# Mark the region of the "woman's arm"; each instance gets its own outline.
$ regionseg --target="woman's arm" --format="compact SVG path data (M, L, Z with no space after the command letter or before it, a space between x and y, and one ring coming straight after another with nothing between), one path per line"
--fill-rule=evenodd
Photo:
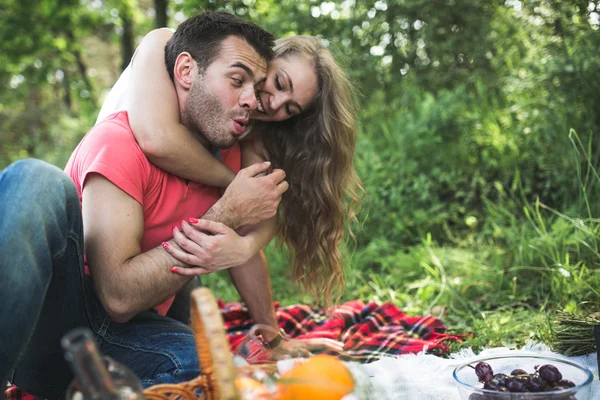
M128 93L127 109L130 124L139 145L150 161L159 167L175 175L201 183L214 186L227 187L235 175L232 171L214 157L180 122L180 117L178 100L174 86L165 67L164 50L166 44L173 34L168 29L156 29L145 36L132 61L132 76Z
M274 332L278 332L279 327L273 306L273 299L271 282L267 260L262 250L270 241L275 233L277 216L250 226L244 226L236 231L252 244L257 253L248 263L237 268L230 268L228 272L235 287L246 305L251 316L256 323L272 327ZM268 161L268 156L261 145L257 135L252 136L240 142L242 155L242 168L256 163ZM276 337L269 330L263 333L265 340L270 341Z
M252 242L254 248L258 251L265 247L273 237L275 233L276 224L277 216L252 225L243 226L237 230L238 234L245 237ZM242 168L249 166L256 163L261 163L265 161L269 161L269 157L261 143L258 135L254 135L244 139L240 142L242 159ZM267 174L268 171L263 174Z

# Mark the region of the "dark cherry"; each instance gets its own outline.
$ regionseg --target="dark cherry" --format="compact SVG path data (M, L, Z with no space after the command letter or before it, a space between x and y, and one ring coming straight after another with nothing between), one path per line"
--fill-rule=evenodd
M526 374L524 375L518 375L512 378L514 380L516 380L520 382L524 385L527 385L532 377L535 375L533 374Z
M523 392L527 389L526 388L525 384L520 380L516 378L513 378L508 381L506 386L510 392Z
M526 375L528 374L525 370L521 369L515 369L509 374L513 376L520 375Z
M507 380L511 378L507 375L502 373L498 373L493 376L493 379L497 380L500 386L506 386Z
M562 379L555 383L555 386L562 386L566 388L575 387L575 383L574 383L571 381L566 379Z
M484 384L483 388L487 390L492 390L497 391L500 386L502 386L498 380L494 378L493 378L484 383L486 384Z
M493 371L491 367L488 363L484 362L479 362L475 367L475 371L478 378L481 383L486 382L492 379L493 375Z
M540 377L548 383L552 384L561 380L562 379L562 375L558 369L553 365L547 364L540 367L537 371Z
M525 385L527 390L531 392L541 392L545 391L548 387L548 386L547 382L540 377L538 376L532 376L529 380L529 382Z

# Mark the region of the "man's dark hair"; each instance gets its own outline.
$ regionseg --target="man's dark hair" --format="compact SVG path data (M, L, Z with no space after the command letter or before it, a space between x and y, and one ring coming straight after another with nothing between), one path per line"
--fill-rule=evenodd
M241 38L251 45L260 56L269 61L273 58L274 36L253 23L239 18L229 13L221 11L213 12L207 11L188 19L178 26L176 31L165 47L165 58L166 66L172 81L174 81L174 68L177 57L183 52L188 52L197 63L200 70L207 68L217 57L222 41L233 35Z

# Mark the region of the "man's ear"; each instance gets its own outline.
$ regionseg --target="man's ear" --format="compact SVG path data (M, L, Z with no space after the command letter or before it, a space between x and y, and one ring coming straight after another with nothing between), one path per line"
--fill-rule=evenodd
M197 76L198 69L196 61L192 57L188 52L183 52L178 55L175 63L174 72L174 80L181 86L185 89L189 90Z

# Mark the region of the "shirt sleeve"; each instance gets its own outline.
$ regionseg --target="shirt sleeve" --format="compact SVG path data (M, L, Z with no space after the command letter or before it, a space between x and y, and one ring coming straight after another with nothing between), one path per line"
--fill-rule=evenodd
M241 151L239 143L235 143L231 148L221 151L222 158L222 162L232 170L236 175L240 171L241 167Z
M125 113L118 113L106 119L92 129L82 141L77 153L78 175L79 182L77 182L82 192L87 178L90 174L97 173L103 176L142 205L143 205L144 195L152 175L151 165L139 147L129 126Z

